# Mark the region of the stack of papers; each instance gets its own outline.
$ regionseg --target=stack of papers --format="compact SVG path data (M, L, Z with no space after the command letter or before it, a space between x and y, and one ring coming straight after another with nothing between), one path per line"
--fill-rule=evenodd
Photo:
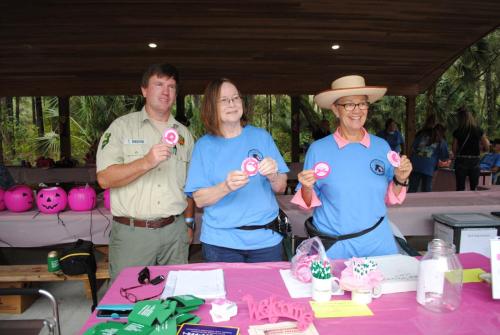
M168 275L164 290L161 297L163 299L173 296L184 295L190 294L203 299L210 299L225 298L226 294L225 289L223 269L215 269L217 270L199 271L170 271Z

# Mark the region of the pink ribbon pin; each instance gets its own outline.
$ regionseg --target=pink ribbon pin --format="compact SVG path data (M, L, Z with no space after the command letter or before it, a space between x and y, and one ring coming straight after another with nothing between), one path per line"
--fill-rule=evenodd
M257 174L258 172L258 167L259 163L258 160L252 157L248 157L242 162L241 166L241 170L247 174L249 176L253 176Z
M314 172L314 177L315 175L316 179L322 179L327 177L331 171L331 169L329 165L325 162L319 162L315 164L313 168Z
M396 168L400 166L401 162L401 159L398 153L394 151L390 151L387 155L388 160L392 166Z
M169 128L165 130L163 134L163 142L171 145L175 145L177 144L179 139L179 135L176 129L172 128Z

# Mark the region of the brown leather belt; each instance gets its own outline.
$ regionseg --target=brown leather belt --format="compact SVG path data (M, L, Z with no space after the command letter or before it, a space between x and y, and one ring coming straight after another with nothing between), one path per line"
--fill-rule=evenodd
M164 218L157 219L151 220L141 220L125 217L119 217L113 216L113 220L119 223L126 225L132 225L136 227L146 228L151 229L156 229L161 228L174 222L175 220L175 216L171 216Z

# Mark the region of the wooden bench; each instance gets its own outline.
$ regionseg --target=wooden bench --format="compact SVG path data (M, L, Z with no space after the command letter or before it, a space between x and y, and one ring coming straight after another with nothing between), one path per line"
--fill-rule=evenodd
M90 300L92 296L87 274L71 276L69 276L62 274L58 275L54 273L48 272L47 264L39 264L35 265L0 265L0 283L39 282L66 281L70 281L79 280L83 281L84 285L85 295ZM108 267L108 262L102 261L97 263L96 277L99 287L102 282L110 278Z

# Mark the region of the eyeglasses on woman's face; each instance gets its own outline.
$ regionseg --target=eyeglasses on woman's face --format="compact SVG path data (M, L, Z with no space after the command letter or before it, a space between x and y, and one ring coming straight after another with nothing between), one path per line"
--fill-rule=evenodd
M236 95L230 98L228 97L224 97L219 100L219 102L221 105L226 107L232 105L230 104L237 105L241 104L242 100L240 96L238 95Z
M369 106L370 106L369 102L365 101L364 102L356 103L348 103L340 104L338 103L334 105L341 106L347 111L350 112L354 111L357 106L360 110L368 110Z

